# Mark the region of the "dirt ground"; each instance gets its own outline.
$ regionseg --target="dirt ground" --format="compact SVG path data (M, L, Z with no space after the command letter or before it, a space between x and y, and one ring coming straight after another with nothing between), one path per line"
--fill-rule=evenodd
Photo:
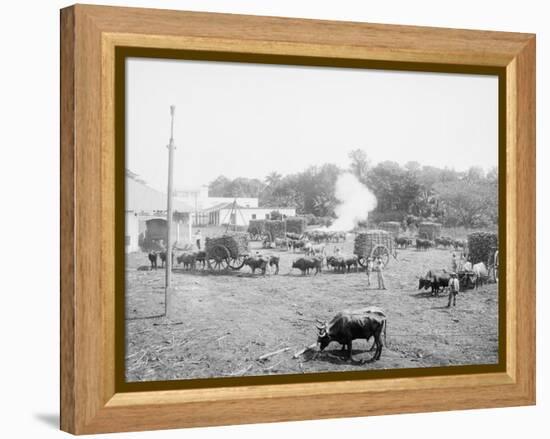
M148 262L146 253L127 254L126 281L126 377L128 382L163 380L373 369L385 369L476 364L493 364L498 362L498 308L497 283L459 293L456 307L447 308L447 294L433 297L427 292L418 290L418 276L431 268L450 268L451 251L439 249L421 252L409 249L399 251L397 260L391 259L385 274L387 291L367 288L365 272L342 274L323 270L323 274L302 276L298 270L290 271L291 263L298 255L288 251L260 250L264 254L278 254L281 258L280 275L251 275L249 268L215 275L208 270L184 271L175 267L173 277L175 289L175 316L171 322L159 316L164 312L164 270L145 271ZM356 340L353 345L354 363L346 362L340 352L340 345L334 342L322 353L309 352L293 360L294 352L317 341L316 319L329 320L338 311L372 305L383 307L387 315L387 344L379 361L369 363L361 362L372 356L364 340ZM343 244L329 244L329 254L335 246L343 247L345 253L352 254L353 239ZM260 361L261 355L282 351ZM253 250L259 247L259 243L250 243Z

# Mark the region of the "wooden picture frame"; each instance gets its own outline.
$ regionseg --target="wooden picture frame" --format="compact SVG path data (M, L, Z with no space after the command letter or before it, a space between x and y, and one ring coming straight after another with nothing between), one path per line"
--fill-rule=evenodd
M77 5L61 10L61 429L76 434L373 415L535 404L535 36L528 34L463 30L143 9ZM501 197L506 209L500 226L505 232L506 259L501 323L505 336L502 352L506 358L502 370L462 374L441 371L436 375L378 377L356 380L293 382L273 384L225 385L174 390L120 391L116 382L116 335L122 328L116 318L116 195L116 135L116 52L119 47L209 53L227 56L242 54L268 59L274 57L315 58L318 65L359 65L371 68L434 71L489 71L499 75L503 111L500 115L500 134L504 151L501 158Z

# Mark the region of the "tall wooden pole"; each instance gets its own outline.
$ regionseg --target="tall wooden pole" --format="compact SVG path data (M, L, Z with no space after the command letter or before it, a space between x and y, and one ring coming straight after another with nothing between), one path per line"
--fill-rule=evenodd
M175 147L173 135L174 125L175 106L173 104L170 108L171 118L171 132L169 144L167 146L169 151L168 162L168 174L167 197L167 218L166 261L165 284L165 314L167 317L171 317L173 313L173 291L171 283L172 277L172 233L173 211L172 201L173 193L173 164Z

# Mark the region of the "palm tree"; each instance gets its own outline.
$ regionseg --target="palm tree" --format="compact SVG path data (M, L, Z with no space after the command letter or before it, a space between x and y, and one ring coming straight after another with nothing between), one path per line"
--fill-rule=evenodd
M282 175L274 171L269 174L265 177L265 181L267 185L271 187L275 187L282 179Z

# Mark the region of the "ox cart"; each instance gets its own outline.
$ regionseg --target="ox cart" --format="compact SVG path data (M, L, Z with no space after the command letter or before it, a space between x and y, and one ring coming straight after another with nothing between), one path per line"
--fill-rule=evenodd
M263 241L266 235L265 232L265 227L266 219L251 219L247 230L251 241Z
M235 232L212 238L206 238L205 244L206 260L208 267L214 271L222 271L230 269L235 270L241 269L244 265L246 257L249 255L248 238L248 234L241 232Z
M368 257L375 259L379 257L381 258L384 266L390 263L390 256L397 257L395 241L392 234L383 230L369 230L365 232L360 232L356 234L354 246L354 253L358 258L358 263L365 268Z

